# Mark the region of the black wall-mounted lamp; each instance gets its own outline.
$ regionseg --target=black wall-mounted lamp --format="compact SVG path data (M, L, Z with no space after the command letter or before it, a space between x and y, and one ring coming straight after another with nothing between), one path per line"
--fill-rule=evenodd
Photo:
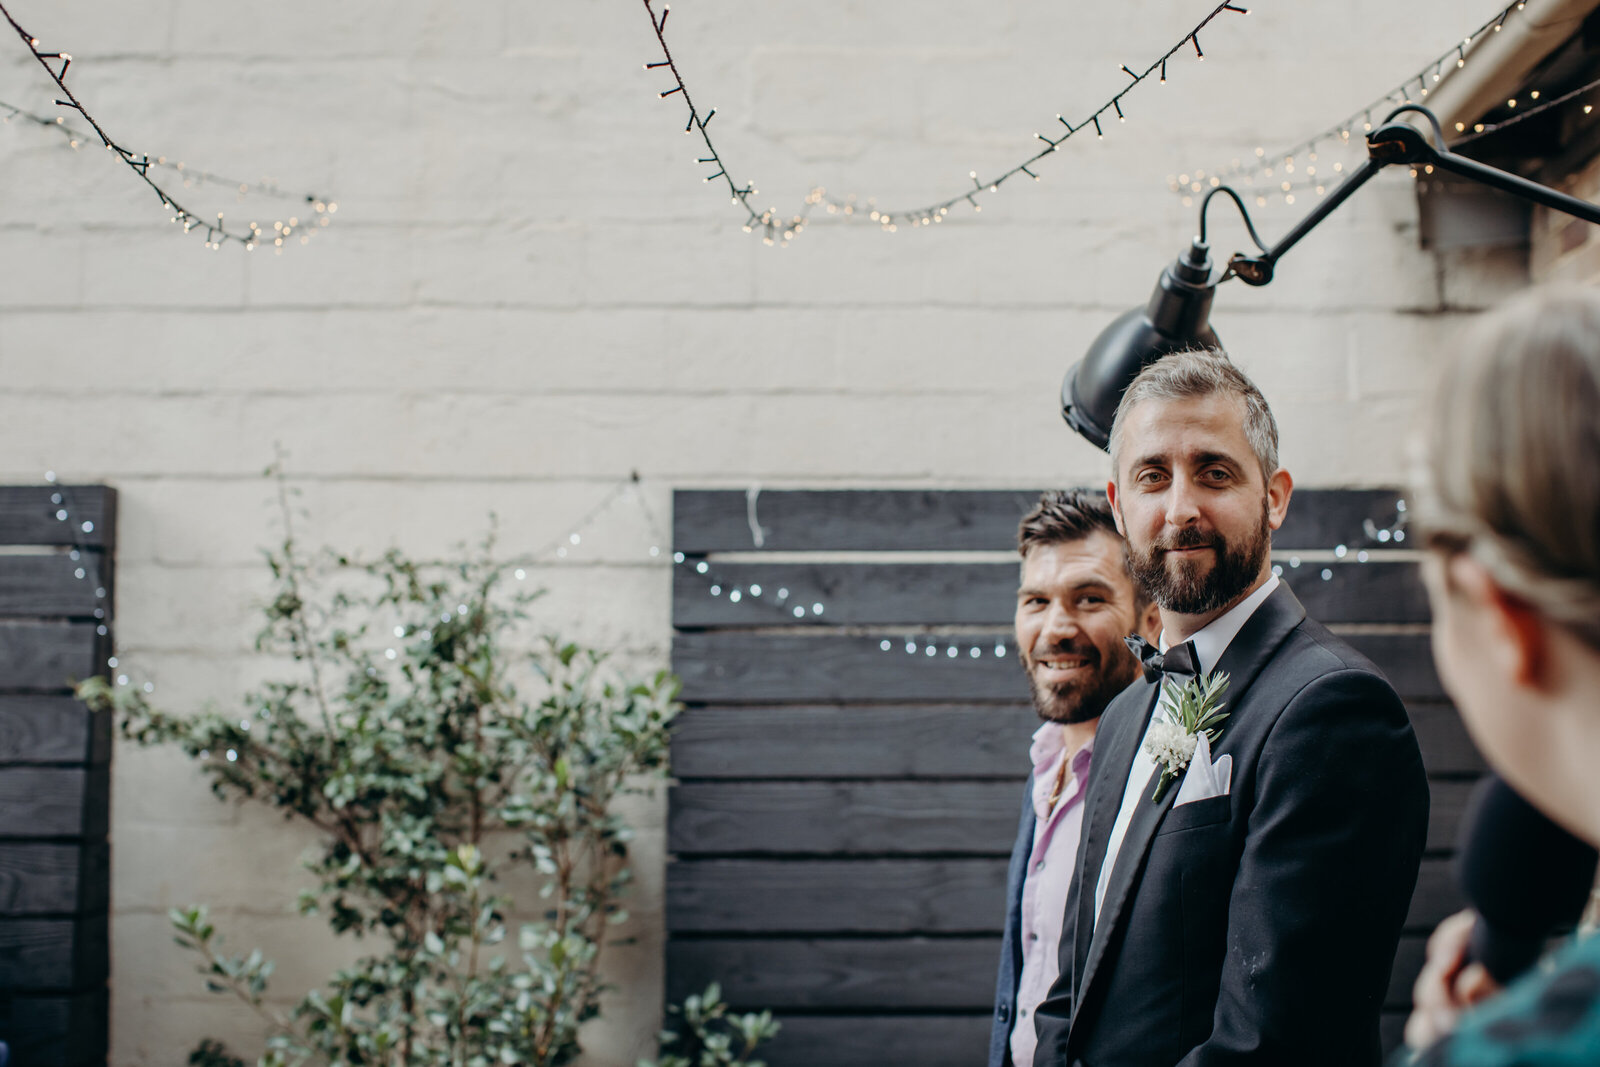
M1068 369L1061 390L1062 413L1070 428L1101 449L1108 449L1112 422L1123 393L1145 366L1173 352L1220 345L1208 319L1217 284L1234 277L1256 287L1271 282L1279 258L1385 166L1400 164L1435 167L1600 225L1600 207L1449 151L1437 119L1427 108L1408 104L1395 110L1367 138L1369 157L1276 245L1268 250L1261 242L1243 203L1231 187L1213 188L1201 203L1199 233L1190 247L1163 271L1147 306L1133 308L1118 317L1093 341L1084 357ZM1217 281L1211 281L1212 266L1206 241L1206 211L1212 197L1220 193L1230 196L1238 207L1259 254L1235 253ZM1423 115L1432 127L1435 145L1419 129L1395 119L1408 111Z

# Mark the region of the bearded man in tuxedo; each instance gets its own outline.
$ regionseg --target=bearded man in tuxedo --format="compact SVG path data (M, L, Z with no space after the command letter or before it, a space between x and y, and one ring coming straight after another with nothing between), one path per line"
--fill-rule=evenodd
M1271 534L1287 517L1293 479L1278 465L1276 424L1260 391L1219 351L1166 356L1144 370L1121 398L1111 437L1113 476L1107 490L1136 577L1161 608L1160 648L1136 641L1146 674L1112 701L1101 719L1087 786L1078 857L1060 939L1059 976L1036 1013L1036 1067L1358 1067L1380 1064L1379 1013L1424 846L1429 799L1420 753L1401 700L1373 664L1316 622L1270 568ZM1174 694L1219 683L1223 718L1211 734L1186 728Z

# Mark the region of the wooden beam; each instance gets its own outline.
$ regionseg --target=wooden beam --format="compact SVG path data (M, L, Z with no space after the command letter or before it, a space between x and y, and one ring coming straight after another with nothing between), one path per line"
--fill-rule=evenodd
M929 625L1010 626L1015 614L1019 571L1017 563L715 563L703 575L688 563L674 568L673 623L679 629L766 626L797 623L792 609L799 608L807 625ZM1431 616L1416 564L1409 562L1355 562L1285 565L1283 576L1313 618L1325 624L1426 624ZM822 615L812 613L814 604L824 605Z
M931 641L937 645L935 656L905 654L902 636L730 632L680 633L673 638L673 666L684 682L683 699L692 703L719 704L806 703L1013 702L1025 686L1007 634L962 632L931 637L912 635L920 647ZM1444 699L1425 633L1358 632L1343 635L1353 646L1374 660L1404 699L1437 702ZM1008 642L998 657L994 652L997 641ZM954 647L956 657L945 654Z
M680 490L674 493L673 548L691 555L736 551L944 551L1005 550L1015 548L1018 521L1038 500L1039 489L997 490L864 490L764 491L756 498L754 512L763 535L759 546L751 530L748 499L742 490ZM1396 503L1404 494L1388 489L1296 490L1286 523L1274 536L1275 549L1331 549L1341 543L1352 549L1394 546L1367 538L1365 520L1386 528L1397 518Z
M115 490L105 486L46 486L0 486L0 545L49 545L89 548L114 548L117 495ZM66 512L66 519L57 518L62 511Z

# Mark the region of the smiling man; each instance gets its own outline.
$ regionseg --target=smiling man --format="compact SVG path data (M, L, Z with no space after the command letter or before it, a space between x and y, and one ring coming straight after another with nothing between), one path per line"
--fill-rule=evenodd
M1270 568L1271 535L1288 513L1293 480L1278 464L1277 426L1261 392L1219 352L1168 355L1145 369L1121 398L1111 437L1113 476L1107 491L1136 577L1160 606L1161 645L1142 649L1146 677L1116 696L1102 717L1085 796L1079 856L1063 919L1058 978L1038 1010L1035 1067L1361 1067L1380 1063L1379 1014L1425 840L1429 794L1417 744L1399 697L1370 662L1313 620ZM1209 739L1174 703L1172 693L1210 688L1226 716Z
M1032 1064L1035 1042L1033 1012L1057 976L1059 937L1068 887L1077 856L1083 797L1098 719L1110 700L1140 676L1140 664L1125 645L1125 636L1135 631L1153 639L1160 629L1157 608L1135 585L1129 571L1127 555L1107 501L1098 494L1047 491L1020 523L1017 542L1022 561L1014 626L1019 655L1042 726L1035 734L1029 755L1032 768L1009 870L1007 921L997 984L989 1059L990 1067Z

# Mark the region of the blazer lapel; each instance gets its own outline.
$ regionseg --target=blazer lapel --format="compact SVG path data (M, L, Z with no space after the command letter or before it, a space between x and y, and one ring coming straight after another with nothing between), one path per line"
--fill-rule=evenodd
M1103 761L1103 771L1097 777L1098 788L1087 798L1089 806L1084 815L1084 857L1076 882L1078 887L1075 929L1073 979L1074 1003L1078 1003L1094 925L1094 892L1132 764L1156 703L1159 688L1154 682L1138 681L1116 699L1128 712L1107 719L1108 735L1103 744L1097 740L1096 761Z
M1121 790L1113 786L1101 791L1093 829L1099 862L1085 867L1080 894L1077 930L1074 1006L1081 1005L1096 975L1143 866L1153 838L1166 811L1172 806L1179 789L1169 787L1160 803L1151 800L1149 790L1142 793L1112 869L1098 923L1094 915L1094 885L1088 878L1087 871L1100 872L1110 831L1118 813L1132 761L1156 703L1151 694L1144 716L1130 717L1131 739L1119 734L1115 782L1124 784ZM1285 639L1305 617L1304 607L1282 581L1246 622L1229 645L1214 670L1228 672L1230 679L1226 702L1235 706ZM1225 752L1229 740L1226 728L1215 752ZM1152 693L1158 687L1147 684Z

